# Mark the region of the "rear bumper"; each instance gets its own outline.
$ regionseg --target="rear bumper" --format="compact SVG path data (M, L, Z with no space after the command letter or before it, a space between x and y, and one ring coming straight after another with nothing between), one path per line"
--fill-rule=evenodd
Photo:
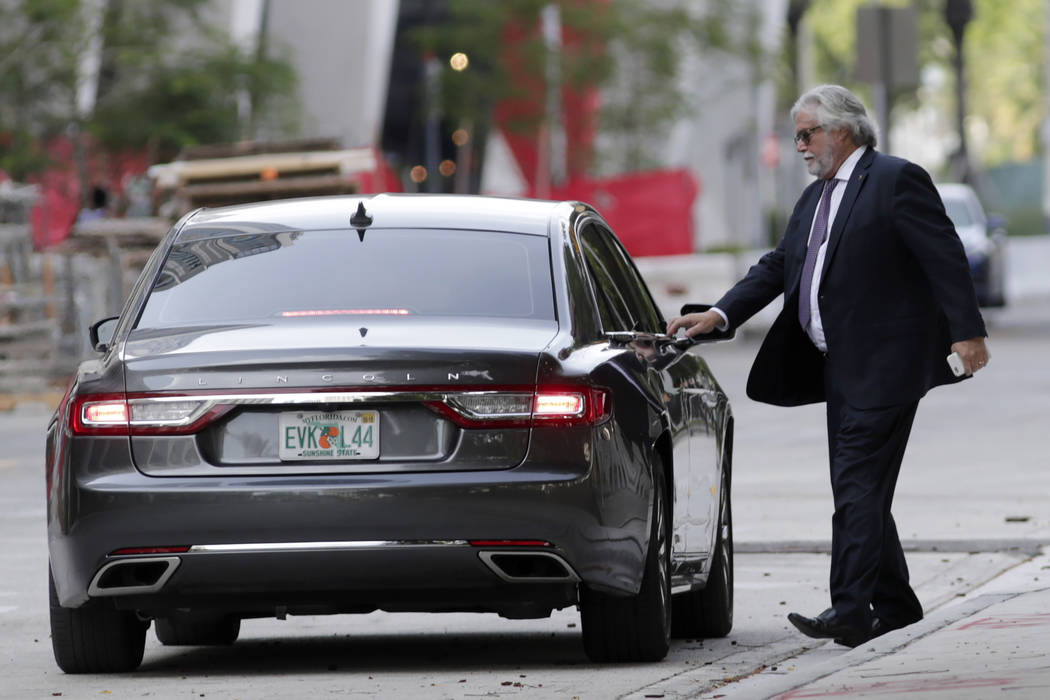
M484 563L492 551L462 542L428 543L302 543L290 548L286 543L269 543L267 547L227 545L222 551L196 551L162 558L170 565L171 576L160 580L155 590L111 585L133 581L134 575L123 581L112 573L126 569L131 571L157 565L159 558L146 556L112 557L91 583L91 596L109 596L118 607L139 610L148 615L163 615L165 611L179 608L212 609L245 617L321 613L387 611L494 611L509 617L536 617L577 602L577 576L559 554L547 548L539 554L509 548L495 557L538 557L556 563L546 571L557 576L502 578L500 570Z
M563 607L575 603L578 580L608 591L637 592L647 544L648 501L644 492L603 496L595 470L572 474L526 465L501 471L254 478L153 478L134 472L111 473L73 483L70 502L77 505L67 528L51 527L49 538L53 570L61 604L73 607L85 603L101 569L113 563L151 557L114 555L117 550L133 547L191 547L189 552L162 555L178 559L175 568L157 590L101 591L122 606L142 609L212 605L259 615L280 606L313 610L495 610L513 615L515 606ZM542 580L510 580L485 561L488 552L547 552L563 564L566 576L541 576ZM523 540L547 541L544 547L471 546L470 540Z

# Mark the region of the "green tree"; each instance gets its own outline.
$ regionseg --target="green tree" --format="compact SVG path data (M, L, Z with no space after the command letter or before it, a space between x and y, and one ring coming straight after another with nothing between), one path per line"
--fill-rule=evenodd
M602 156L614 169L632 170L653 165L651 142L686 111L697 107L680 88L679 77L683 55L714 51L750 56L756 51L754 23L758 16L743 3L726 0L711 0L703 4L682 0L654 3L641 0L450 0L444 21L416 29L413 37L421 51L440 58L443 65L454 52L465 52L470 58L470 71L441 71L441 101L446 118L478 124L487 122L493 104L501 100L530 97L542 86L551 64L550 50L538 30L542 8L556 3L567 39L558 50L555 66L561 84L569 89L618 88L604 93L599 126L614 148ZM542 104L520 114L508 126L523 130L534 130L544 115ZM521 33L512 48L506 41L509 26ZM520 76L531 76L524 84Z
M971 155L989 166L1012 160L1028 160L1041 150L1039 128L1045 113L1043 59L1045 48L1045 3L1041 0L1011 0L1007 9L1001 0L974 0L974 17L967 27L964 42L969 132L979 134L979 143L971 143ZM856 10L869 0L813 0L806 15L814 34L817 73L820 80L851 86L867 96L867 86L855 84L853 79L856 39ZM933 68L948 78L918 94L913 89L895 95L897 108L917 107L920 100L950 115L954 109L954 77L951 67L954 48L944 14L945 0L882 0L887 5L914 4L919 12L919 67Z
M17 180L46 166L48 161L39 140L60 132L76 112L76 68L79 56L85 49L85 34L77 0L41 0L18 2L7 0L3 8L3 20L0 24L0 168Z
M1004 11L1002 2L995 0L975 0L975 17L967 31L965 48L968 71L968 100L971 114L978 120L975 125L979 131L986 131L987 137L982 154L986 165L995 165L1008 161L1028 161L1041 151L1039 132L1046 110L1044 66L1045 36L1045 3L1041 0L1011 0L1008 11Z
M209 25L202 15L206 0L156 0L146 3L129 0L108 0L102 26L102 56L96 105L87 128L105 148L148 147L153 158L169 158L183 146L256 137L247 131L247 121L238 104L247 98L258 113L285 107L295 83L294 71L286 61L250 54L231 44L227 36ZM195 37L192 43L177 38L180 30Z
M38 144L60 133L72 134L79 146L86 147L82 135L89 135L91 147L105 151L148 148L151 159L169 158L185 145L245 138L245 118L238 106L246 95L258 111L286 115L296 77L287 60L247 55L203 19L206 0L99 0L4 0L4 21L0 27L0 136L9 142L0 154L0 167L19 179L48 165ZM97 90L90 111L78 110L78 90L83 90L83 75L79 75L91 55L98 56Z

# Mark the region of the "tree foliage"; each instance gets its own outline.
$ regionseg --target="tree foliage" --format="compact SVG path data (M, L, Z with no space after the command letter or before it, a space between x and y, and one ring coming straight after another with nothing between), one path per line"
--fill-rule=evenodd
M571 90L603 89L599 129L617 149L605 156L625 170L653 164L649 146L654 134L661 134L686 111L695 108L679 82L683 56L717 51L748 55L756 50L750 10L731 0L711 0L701 4L684 0L655 3L644 0L553 0L559 9L565 40L556 52L556 71L561 84ZM449 0L447 16L441 22L416 29L413 36L420 50L445 60L456 51L468 53L472 69L460 73L443 69L441 101L447 115L474 122L486 120L495 102L535 96L551 66L550 50L539 31L541 12L552 0ZM509 127L530 131L543 116L542 104L536 110L516 115ZM512 46L507 43L508 32L517 32Z
M98 148L113 151L148 148L153 157L169 158L184 145L245 138L242 104L245 94L262 109L275 105L294 88L294 73L287 61L255 57L233 45L225 34L210 26L204 17L207 0L2 0L5 20L0 26L0 141L6 141L0 154L0 167L18 179L47 165L39 144L58 134L90 134ZM78 109L78 91L84 91L84 68L97 57L97 88L89 110Z
M1011 0L1009 11L1004 11L1003 3L997 0L975 0L975 19L968 30L965 47L969 75L968 96L971 114L981 120L977 128L987 130L988 137L983 153L985 162L992 165L1007 161L1027 161L1040 151L1040 127L1046 113L1044 62L1046 18L1045 3L1038 0Z
M3 20L0 24L0 168L19 179L48 164L39 139L62 131L70 115L76 111L76 70L79 55L85 50L84 31L77 0L38 0L15 3L7 0L3 8Z
M729 55L745 58L759 76L761 53L757 38L758 16L747 3L714 0L703 4L703 9L690 2L665 3L657 7L642 0L623 0L614 3L609 40L611 57L616 67L611 79L617 89L605 91L601 119L602 129L609 143L620 144L608 157L618 161L621 171L655 166L654 154L659 152L668 128L687 113L703 107L695 103L696 86L682 86L680 75L684 59Z
M1046 107L1044 95L1045 3L1041 0L1011 0L1007 9L1001 0L974 0L974 17L967 26L964 40L968 132L971 136L971 153L988 166L1011 160L1023 161L1031 158L1041 149L1039 134ZM944 15L945 0L884 0L883 4L894 5L914 4L919 12L919 63L934 79L919 93L908 91L897 95L897 106L917 107L920 100L939 109L950 124L955 107L955 80L951 65L955 49ZM867 87L853 81L856 39L856 10L868 0L813 0L806 16L814 35L819 80L849 85L865 95Z

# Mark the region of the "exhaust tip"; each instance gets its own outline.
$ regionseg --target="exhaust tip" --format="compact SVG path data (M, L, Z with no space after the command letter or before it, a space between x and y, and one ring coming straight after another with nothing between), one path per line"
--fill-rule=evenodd
M568 563L560 556L551 552L481 551L478 557L498 576L507 582L522 583L555 583L578 582L579 578Z
M180 563L179 557L149 557L113 561L106 564L96 573L89 586L88 592L90 596L110 596L152 593L159 591L168 581Z

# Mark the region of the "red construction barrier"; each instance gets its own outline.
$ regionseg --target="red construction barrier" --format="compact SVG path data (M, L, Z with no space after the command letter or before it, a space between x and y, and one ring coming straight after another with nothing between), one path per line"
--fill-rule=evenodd
M552 199L570 199L584 201L596 207L612 228L632 256L655 256L688 254L694 251L693 206L700 191L700 184L688 170L678 169L636 172L602 179L580 178L552 191Z

